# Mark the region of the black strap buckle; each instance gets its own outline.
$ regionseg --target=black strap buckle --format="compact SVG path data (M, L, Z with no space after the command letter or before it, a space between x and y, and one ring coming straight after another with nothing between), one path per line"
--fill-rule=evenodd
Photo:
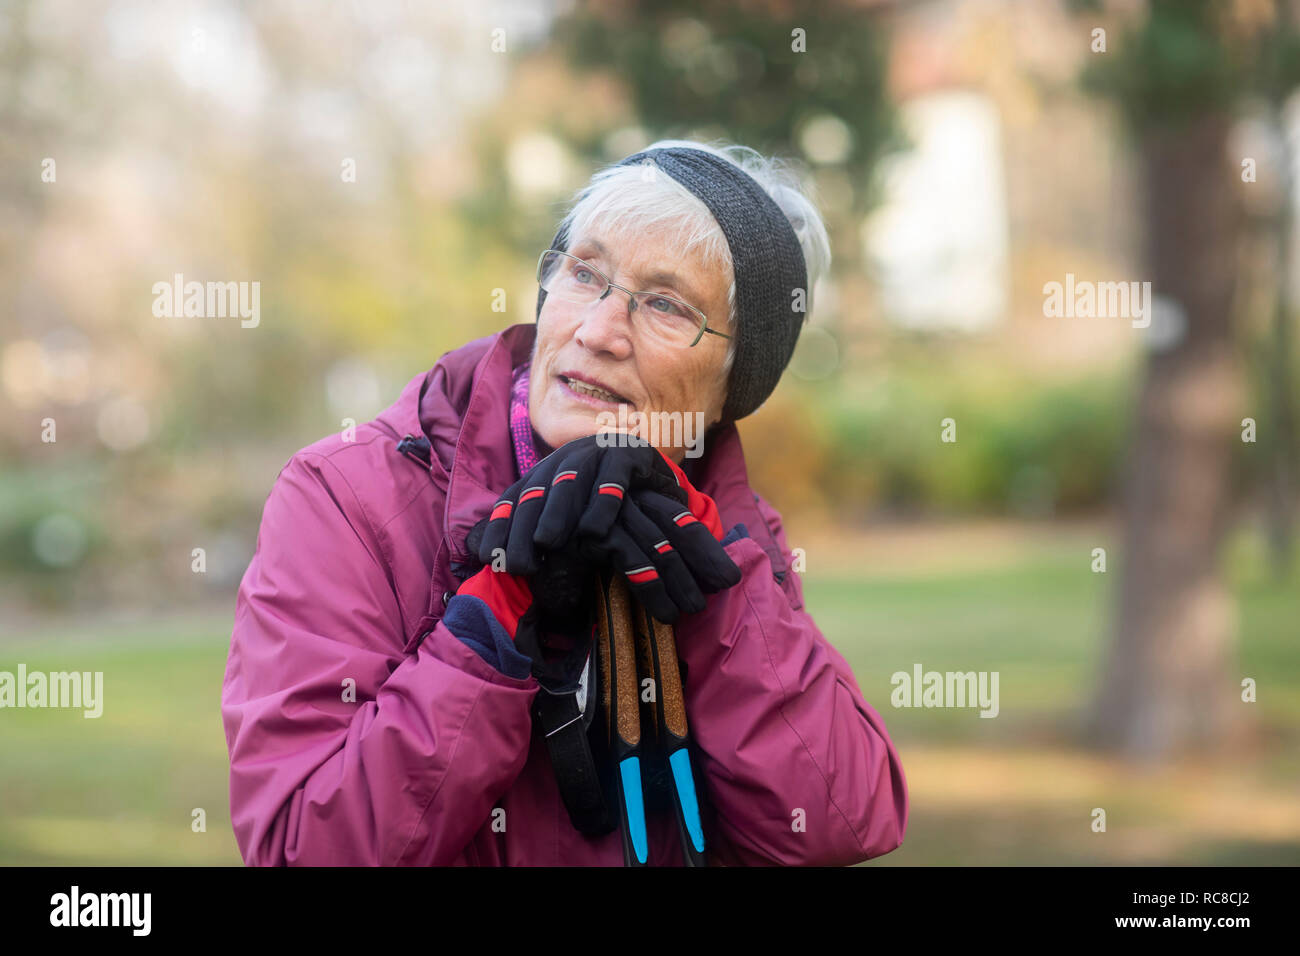
M584 834L594 836L612 832L617 826L617 819L609 810L598 760L592 749L588 732L597 709L592 677L594 653L589 653L580 680L560 689L548 689L543 683L534 699L533 715L544 735L560 793L575 829Z

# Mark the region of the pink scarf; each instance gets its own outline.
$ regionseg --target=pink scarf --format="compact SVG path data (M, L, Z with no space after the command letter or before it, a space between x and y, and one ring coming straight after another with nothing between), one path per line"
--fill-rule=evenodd
M509 423L518 471L520 477L535 466L551 450L532 428L528 400L530 360L513 370L510 403Z

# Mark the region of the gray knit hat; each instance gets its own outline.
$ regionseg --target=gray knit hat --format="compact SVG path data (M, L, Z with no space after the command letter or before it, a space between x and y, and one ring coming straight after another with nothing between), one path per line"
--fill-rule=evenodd
M723 423L746 417L760 406L774 390L793 353L806 313L794 309L796 289L802 292L801 301L807 302L807 277L803 252L790 221L766 191L735 163L704 150L679 147L639 151L616 165L652 163L706 203L728 242L734 266L738 327L735 331L735 354L722 416ZM568 238L563 224L549 248L567 252ZM539 289L537 311L539 316L547 293Z

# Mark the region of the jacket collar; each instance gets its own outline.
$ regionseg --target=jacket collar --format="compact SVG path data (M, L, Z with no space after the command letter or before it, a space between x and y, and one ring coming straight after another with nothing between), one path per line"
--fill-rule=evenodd
M537 325L523 322L444 354L432 369L408 383L396 404L377 419L394 432L395 443L408 434L427 443L428 470L448 473L443 528L452 561L463 561L465 535L496 503L498 495L517 480L518 474L508 422L512 370L531 355ZM787 565L768 529L749 484L740 436L734 422L710 430L702 457L685 461L683 469L693 484L716 502L725 529L742 522L753 539L766 550L777 574L783 574Z
M536 326L532 324L518 324L510 327L493 337L489 348L474 369L468 403L461 421L451 462L444 526L450 551L456 561L467 557L463 546L467 533L491 508L501 493L519 478L509 426L509 409L512 370L531 355Z

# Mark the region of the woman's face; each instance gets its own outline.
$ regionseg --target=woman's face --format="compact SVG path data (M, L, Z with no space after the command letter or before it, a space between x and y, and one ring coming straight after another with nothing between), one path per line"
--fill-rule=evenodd
M623 404L630 425L627 429L654 443L679 463L691 441L702 441L704 429L721 417L726 385L721 371L729 342L720 336L705 334L694 347L667 346L640 331L637 314L629 314L629 297L615 288L602 300L588 304L569 302L548 294L540 314L530 376L529 405L533 427L552 449L606 429ZM633 291L654 291L677 297L701 310L708 318L708 327L730 334L725 278L719 269L679 257L670 234L649 235L632 239L593 231L568 247L567 252L590 263L614 282ZM623 403L605 400L575 390L568 382L574 377L595 384L627 400Z

